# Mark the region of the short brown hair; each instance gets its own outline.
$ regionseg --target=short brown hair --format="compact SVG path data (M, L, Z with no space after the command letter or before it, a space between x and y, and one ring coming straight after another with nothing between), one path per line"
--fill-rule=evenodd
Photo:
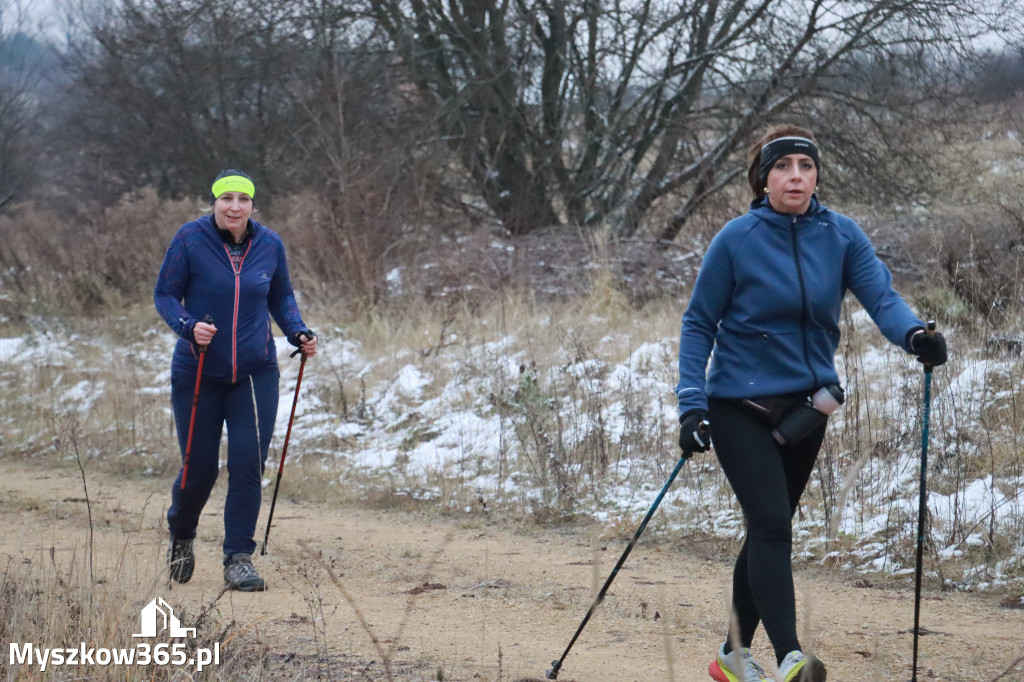
M747 153L748 163L748 181L756 200L763 198L765 194L764 184L760 177L761 150L764 145L778 138L794 136L806 138L817 144L813 132L806 128L789 124L771 125L759 139L750 146Z

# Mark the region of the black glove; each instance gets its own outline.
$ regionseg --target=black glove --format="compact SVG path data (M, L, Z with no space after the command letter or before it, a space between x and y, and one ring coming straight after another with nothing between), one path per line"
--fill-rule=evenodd
M911 335L910 345L912 353L916 355L919 362L933 367L940 366L946 363L948 358L946 342L942 334L934 331L930 336L922 328Z
M710 448L711 436L710 426L702 426L702 423L708 421L709 415L707 410L698 408L687 411L680 418L680 426L679 445L684 453L705 452Z

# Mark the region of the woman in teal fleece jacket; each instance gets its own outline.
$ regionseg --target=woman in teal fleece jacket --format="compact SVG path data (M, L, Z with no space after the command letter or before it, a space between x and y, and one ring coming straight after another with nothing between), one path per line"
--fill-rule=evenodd
M797 635L791 559L792 519L823 441L827 418L806 410L810 397L824 387L834 399L843 400L834 358L840 338L839 323L842 299L851 290L888 340L935 367L946 362L946 346L941 334L928 335L922 322L893 288L890 272L877 257L867 236L853 220L821 205L816 194L821 162L812 132L794 125L771 127L750 149L748 178L754 197L749 212L727 223L710 242L683 318L679 351L679 382L676 389L681 424L679 445L687 452L706 451L712 439L717 457L744 512L746 539L736 561L733 578L733 623L708 672L719 682L770 679L748 649L758 624L762 622L775 651L781 680L825 681L825 666L818 658L803 655ZM805 434L788 430L796 418L811 415ZM704 433L697 428L705 421L711 426Z
M279 371L270 318L307 357L317 354L317 336L302 321L291 286L283 243L276 233L252 219L255 188L250 176L233 169L222 172L211 185L213 212L180 227L167 249L153 294L157 310L178 337L171 364L172 404L183 465L174 483L167 518L171 535L168 553L171 579L183 583L191 579L195 564L193 544L199 519L219 473L218 454L225 424L228 432L227 464L228 487L224 513L224 578L229 588L247 591L265 590L266 584L253 567L250 558L255 548L254 533L261 502L262 478L277 415ZM206 347L196 406L192 417L201 346ZM184 465L187 450L189 457L186 477Z

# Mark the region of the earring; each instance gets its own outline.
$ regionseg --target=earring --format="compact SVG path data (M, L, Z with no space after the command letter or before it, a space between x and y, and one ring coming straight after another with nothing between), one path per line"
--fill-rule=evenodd
M767 196L769 195L769 190L768 186L765 186L763 190L764 195Z

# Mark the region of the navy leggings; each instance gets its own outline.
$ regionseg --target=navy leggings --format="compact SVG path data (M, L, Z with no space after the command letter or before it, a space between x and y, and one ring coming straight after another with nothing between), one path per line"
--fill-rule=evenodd
M279 395L279 371L275 369L232 383L205 377L201 380L184 493L181 485L195 386L195 376L172 375L172 404L183 465L174 483L167 519L171 533L185 539L195 538L199 519L218 476L221 435L226 423L228 434L227 460L228 486L224 512L225 533L223 547L225 557L237 553L253 554L255 547L254 534L261 503L263 473L276 419Z
M738 641L741 647L750 647L757 625L762 622L779 662L790 651L800 649L796 627L795 594L792 573L792 518L811 474L825 434L825 423L800 442L790 447L781 447L772 437L768 426L737 403L721 399L709 399L709 407L714 449L744 514L746 537L734 567L732 605L736 618L728 642Z

